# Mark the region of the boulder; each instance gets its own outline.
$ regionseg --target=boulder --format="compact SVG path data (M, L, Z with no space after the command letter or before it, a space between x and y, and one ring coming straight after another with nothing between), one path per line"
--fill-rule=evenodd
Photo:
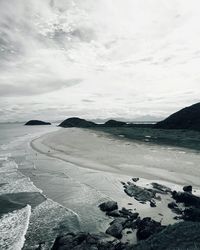
M196 222L179 222L181 223L176 223L172 225L167 226L166 228L158 233L155 234L148 238L147 240L141 241L135 246L131 249L138 250L176 250L189 250L200 249L200 223Z
M193 206L197 208L200 208L200 197L199 197L187 192L178 192L174 191L172 192L172 196L176 201L178 203L183 203L187 206Z
M151 208L152 207L156 207L156 203L155 200L151 200L150 203Z
M121 216L127 218L136 219L137 218L139 214L137 212L133 213L128 209L127 209L123 207L119 212L120 212Z
M190 185L186 186L184 186L183 189L183 191L187 192L192 193L192 186Z
M124 186L124 190L126 194L130 196L135 198L137 200L141 202L151 201L155 196L155 192L152 191L145 188L140 187L135 185L135 184L129 182Z
M122 237L122 235L123 227L121 223L114 222L116 223L112 223L108 229L107 228L106 233L118 239L121 239Z
M168 208L170 208L174 213L178 214L182 214L182 211L181 210L175 202L172 202L168 204Z
M119 211L120 210L112 210L114 211L110 211L105 214L112 217L120 217L121 215Z
M110 223L110 225L117 224L122 224L120 225L124 226L128 220L127 219L127 218L120 217L115 219Z
M188 208L184 210L182 218L187 221L200 222L200 209L198 208Z
M144 240L148 238L152 235L161 231L166 227L164 226L162 226L160 222L157 222L149 217L146 217L141 220L138 220L137 223L137 229L138 229L136 234L139 241L140 240Z
M131 179L135 182L139 181L139 178L136 177Z
M118 209L118 205L117 202L113 201L106 201L108 202L101 203L99 206L100 209L105 212L110 212Z
M151 184L153 188L153 190L154 188L157 193L166 194L171 192L171 189L163 185L156 183L151 183Z

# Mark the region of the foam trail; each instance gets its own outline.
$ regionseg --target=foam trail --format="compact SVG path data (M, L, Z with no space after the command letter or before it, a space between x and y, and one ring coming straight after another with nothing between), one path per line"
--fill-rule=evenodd
M5 250L21 250L24 244L25 240L25 235L27 231L29 223L29 221L31 213L31 208L28 204L26 207L20 210L15 211L11 213L4 215L0 221L0 249Z

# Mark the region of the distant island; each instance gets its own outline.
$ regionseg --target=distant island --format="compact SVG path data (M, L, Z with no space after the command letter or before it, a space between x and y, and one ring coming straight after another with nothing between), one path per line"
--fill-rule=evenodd
M179 111L169 116L169 117L162 121L155 124L154 128L165 129L178 129L195 130L200 131L200 103L197 103L193 105L182 109Z
M131 123L113 120L113 119L109 120L102 124L98 124L94 122L90 121L77 117L68 118L59 124L60 127L64 127L66 128L70 127L87 128L122 128L120 127L127 128L145 128L166 129L176 129L193 130L200 131L200 103L197 103L193 105L185 108L184 108L177 112L171 115L167 118L162 121L155 123L157 124L147 123Z
M31 126L40 125L51 125L51 123L38 120L31 120L27 122L23 125Z
M64 127L66 128L73 127L86 128L93 127L97 126L97 124L93 122L85 120L86 119L82 119L77 117L71 117L73 118L69 118L65 120L59 124L60 127Z
M112 120L114 119L109 120L102 124L98 124L91 121L86 120L81 118L76 117L72 117L65 120L59 124L60 127L71 128L69 127L87 128L109 128L126 127L151 127L154 125L150 124L139 124L129 123L120 121Z

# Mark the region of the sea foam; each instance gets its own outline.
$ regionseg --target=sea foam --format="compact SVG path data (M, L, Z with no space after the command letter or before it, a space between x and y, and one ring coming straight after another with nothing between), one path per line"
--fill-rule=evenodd
M21 250L24 244L25 240L25 235L27 231L29 223L29 221L31 213L31 207L28 205L24 208L5 215L0 219L0 249L4 250Z

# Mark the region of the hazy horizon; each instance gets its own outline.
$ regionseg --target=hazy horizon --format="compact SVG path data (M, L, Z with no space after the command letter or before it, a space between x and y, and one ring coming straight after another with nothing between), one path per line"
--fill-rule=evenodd
M0 121L24 121L32 119L38 119L54 121L61 120L71 116L77 116L88 119L106 119L111 118L138 121L143 120L158 121L183 107L188 106L200 101L200 90L199 86L200 74L199 69L200 57L199 12L200 2L196 0L187 1L177 0L95 0L53 0L14 0L0 0Z

